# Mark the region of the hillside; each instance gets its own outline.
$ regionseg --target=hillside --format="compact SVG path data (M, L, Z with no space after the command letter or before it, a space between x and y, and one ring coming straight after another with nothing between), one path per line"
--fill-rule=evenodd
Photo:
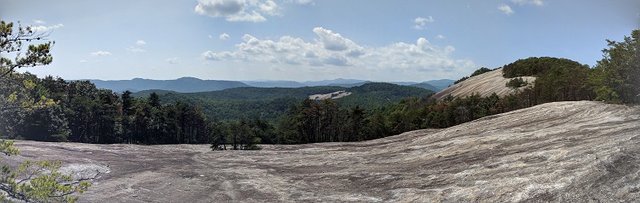
M317 86L330 86L349 87L358 86L368 82L363 80L349 79L345 79L339 78L337 79L329 80L311 81L297 82L299 81L277 80L272 80L250 81L242 81L242 82L254 87L273 88L273 87L288 88L310 87Z
M89 80L99 88L109 89L119 93L128 90L134 92L146 90L154 90L152 89L180 92L199 92L223 90L226 89L240 87L248 87L248 85L241 82L235 81L213 80L203 80L191 77L185 77L173 80L154 80L137 78L130 80Z
M411 86L417 87L430 90L436 92L440 91L443 89L433 86L434 85L427 83L429 82L421 82L423 83L419 83L410 85Z
M278 87L291 88L302 87L306 86L302 83L294 81L291 81L279 80L277 81L241 81L244 83L250 85L248 86L267 88Z
M347 201L370 202L544 202L628 202L640 198L637 188L640 166L640 159L636 156L640 151L640 109L596 102L557 102L497 115L441 130L419 130L381 139L357 143L330 143L299 145L265 146L261 151L210 151L209 145L164 145L160 146L104 145L16 141L22 155L7 157L10 163L30 157L63 160L67 171L82 171L89 175L101 172L100 178L79 200L83 202L153 202L157 201L180 202L242 201L247 202L324 202Z
M386 83L368 83L358 86L349 88L333 86L324 86L293 88L266 88L246 87L229 89L218 91L191 93L168 93L165 91L159 91L162 102L170 103L179 101L198 105L202 107L208 117L220 120L231 120L243 118L253 118L258 117L269 120L276 119L287 111L291 106L299 104L303 100L312 95L321 94L329 94L335 92L342 91L351 92L351 95L334 100L339 104L349 107L358 106L369 109L373 109L397 102L408 97L424 97L432 94L433 92L425 89L414 87L397 85ZM148 95L156 90L144 91L133 94L137 97L143 97Z
M487 97L495 93L501 96L509 94L514 91L505 85L512 78L507 78L503 77L503 73L502 69L495 70L478 75L465 80L457 84L455 84L433 95L433 98L440 100L450 95L454 97L463 97L471 95L476 93L483 97ZM535 77L525 76L527 77L521 77L530 84L531 84L535 81Z
M431 85L435 87L439 90L441 90L445 89L450 86L455 82L455 80L445 79L441 79L439 80L435 80L425 81L424 83L430 84Z
M363 108L374 109L382 107L391 104L393 104L403 99L410 97L417 97L419 98L429 96L434 93L433 91L416 87L408 86L404 86L387 83L365 83L367 84L346 89L347 92L351 92L354 94L335 100L340 104L349 107L359 106Z

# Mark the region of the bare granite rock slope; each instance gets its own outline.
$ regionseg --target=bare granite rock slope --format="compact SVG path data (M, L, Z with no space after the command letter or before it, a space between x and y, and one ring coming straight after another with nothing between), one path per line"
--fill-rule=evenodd
M22 154L10 160L32 157L63 160L67 164L97 165L108 167L90 190L81 197L80 202L351 202L538 202L542 201L563 202L627 202L640 199L640 108L583 101L551 103L484 118L464 124L440 130L419 130L381 139L357 143L330 143L281 146L265 146L261 151L210 151L207 145L166 145L162 146L102 145L17 141Z
M514 91L505 85L512 78L504 78L502 69L498 69L475 76L461 82L453 85L439 92L431 97L440 100L450 95L454 97L462 97L469 96L476 93L483 97L487 97L495 93L499 96L504 96L509 94ZM535 77L520 77L531 85L535 81Z

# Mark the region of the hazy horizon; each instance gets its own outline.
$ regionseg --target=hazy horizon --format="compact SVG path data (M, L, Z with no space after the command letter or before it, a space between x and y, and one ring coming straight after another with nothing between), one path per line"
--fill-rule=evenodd
M638 27L640 20L640 2L633 0L587 2L575 0L554 1L542 0L444 1L379 1L255 0L139 1L64 1L44 2L0 0L0 18L9 21L21 21L21 25L33 25L37 31L50 32L49 39L57 42L52 50L54 62L45 68L38 67L24 69L39 76L52 75L72 80L82 79L123 80L138 78L163 80L187 77L215 80L252 81L261 80L313 81L346 78L375 81L424 81L440 79L456 79L469 74L480 67L496 68L522 58L545 56L568 58L584 64L593 65L602 58L601 50L606 47L606 39L621 40L629 31Z
M436 79L421 81L408 81L410 80L402 81L394 81L372 80L367 80L355 78L336 78L330 79L308 80L273 80L265 79L243 80L236 80L214 79L206 79L193 76L182 76L180 77L171 78L165 79L155 79L151 78L137 77L126 79L96 79L92 78L74 79L72 80L95 80L108 81L133 80L137 79L152 80L176 80L184 78L194 78L202 80L210 80L227 81L250 82L276 82L280 81L287 82L297 82L301 83L310 82L328 81L339 80L348 80L372 82L412 82L419 83L429 81L440 81L445 80L454 81L457 79L447 79L449 78Z

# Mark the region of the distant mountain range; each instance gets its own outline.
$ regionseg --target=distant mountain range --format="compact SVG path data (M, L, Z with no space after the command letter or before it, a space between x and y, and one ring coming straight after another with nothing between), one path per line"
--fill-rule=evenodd
M122 92L127 90L133 92L137 92L147 90L164 90L185 93L203 92L223 90L232 88L245 87L251 87L272 88L276 87L285 88L311 87L318 86L356 87L367 83L371 83L371 81L352 79L344 79L340 78L332 80L310 81L301 82L281 80L267 81L238 81L216 80L204 80L192 77L184 77L173 80L157 80L137 78L130 80L89 80L99 88L109 89L118 92ZM437 92L453 84L454 80L442 79L444 80L436 80L421 82L387 82L394 84L406 86L413 86Z
M214 80L203 80L192 77L185 77L172 80L158 80L135 78L131 80L89 80L99 88L110 89L116 92L122 92L127 90L134 92L153 89L164 90L187 93L197 92L214 91L227 89L241 87L251 87L244 83L236 81Z

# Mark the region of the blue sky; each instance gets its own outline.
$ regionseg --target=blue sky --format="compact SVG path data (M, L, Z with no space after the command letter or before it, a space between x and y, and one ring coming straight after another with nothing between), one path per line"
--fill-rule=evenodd
M0 0L0 17L6 21L19 21L24 25L30 25L43 32L50 32L49 39L57 42L53 49L54 61L50 66L26 69L41 76L54 75L69 79L129 79L137 77L156 79L173 79L185 76L192 76L204 79L247 80L294 80L298 81L347 78L381 81L421 81L446 78L455 79L468 74L480 67L496 68L518 59L533 56L549 56L569 58L593 66L602 56L601 50L606 47L606 39L619 40L640 26L640 0L505 0L465 1L405 0L401 1L381 0L214 0L184 1L150 0L70 1Z

